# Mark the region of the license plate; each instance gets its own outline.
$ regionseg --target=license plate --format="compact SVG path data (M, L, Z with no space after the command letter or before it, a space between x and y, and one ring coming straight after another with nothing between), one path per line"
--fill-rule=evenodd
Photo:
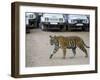
M52 24L58 24L56 23L49 23Z
M76 24L76 26L83 26L83 24Z

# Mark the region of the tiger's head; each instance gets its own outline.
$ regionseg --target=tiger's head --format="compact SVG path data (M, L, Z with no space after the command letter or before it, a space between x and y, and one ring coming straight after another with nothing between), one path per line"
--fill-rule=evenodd
M56 43L57 43L57 41L56 36L51 36L50 34L49 38L50 36L50 44L53 45Z

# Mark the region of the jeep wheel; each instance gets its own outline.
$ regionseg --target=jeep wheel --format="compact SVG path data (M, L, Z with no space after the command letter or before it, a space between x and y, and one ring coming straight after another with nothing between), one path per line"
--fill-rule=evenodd
M41 25L41 28L44 32L45 30L45 29L44 25Z
M46 27L42 24L41 23L40 27L42 31L45 31L46 29Z
M82 30L85 31L89 31L89 28L87 27L83 27Z
M66 25L66 31L68 31L68 25Z
M66 26L65 25L59 29L62 31L66 31Z
M85 27L85 31L89 31L89 28L87 27Z
M72 30L70 25L68 23L67 30L67 31L71 31Z
M63 30L64 31L66 31L67 30L66 25L64 25Z

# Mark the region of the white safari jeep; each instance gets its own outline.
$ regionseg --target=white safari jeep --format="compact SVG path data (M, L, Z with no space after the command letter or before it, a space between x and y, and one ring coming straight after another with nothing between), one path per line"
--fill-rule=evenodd
M37 27L36 22L37 22L37 18L36 14L31 12L27 12L26 15L26 26L32 28Z
M81 15L69 14L68 17L68 27L69 31L71 29L81 29L87 31L89 31L89 16L87 15Z
M66 24L63 14L59 14L49 13L45 13L41 16L40 23L40 27L42 30L53 29L65 30L66 28Z

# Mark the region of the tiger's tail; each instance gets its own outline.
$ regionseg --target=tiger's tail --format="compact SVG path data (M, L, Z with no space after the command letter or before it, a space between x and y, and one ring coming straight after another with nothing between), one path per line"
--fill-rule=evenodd
M86 48L91 48L85 44L83 40L83 43Z

